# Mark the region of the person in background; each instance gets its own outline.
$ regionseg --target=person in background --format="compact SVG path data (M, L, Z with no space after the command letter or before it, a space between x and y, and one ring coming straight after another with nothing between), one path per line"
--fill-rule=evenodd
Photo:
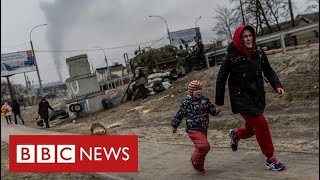
M48 101L47 101L45 97L42 97L42 98L39 104L38 114L39 114L41 118L43 118L44 121L46 125L46 128L50 128L49 123L49 110L50 108L53 112L54 110L50 105Z
M224 61L220 68L216 83L216 98L217 112L221 111L224 104L224 98L226 81L228 81L228 86L232 111L235 114L239 113L245 119L245 124L241 127L237 129L232 129L228 132L231 140L230 144L233 151L237 151L239 139L246 139L255 135L263 154L267 157L266 164L266 168L276 171L284 170L285 166L274 155L274 148L268 123L264 115L264 110L266 105L264 85L264 75L270 83L275 92L279 93L279 97L284 96L284 90L276 74L270 65L267 57L263 50L256 45L256 34L254 28L249 25L243 25L236 29L234 34L232 43L230 43L227 49L227 53Z
M137 67L135 71L135 75L134 79L135 83L134 87L135 86L134 90L133 99L134 100L138 99L140 97L144 100L146 100L148 96L148 89L145 88L145 84L147 81L147 80L146 76L141 67Z
M5 118L8 125L10 124L8 123L12 124L11 117L12 112L12 108L9 106L7 102L4 102L1 108L1 112L3 117Z
M16 101L18 100L13 100L12 105L12 110L14 114L14 115L15 124L17 124L17 116L19 117L22 122L23 125L24 123L24 121L22 117L21 118L20 104Z
M201 64L202 68L205 68L206 66L204 53L205 51L204 46L201 40L197 37L195 37L195 43L196 41L195 49L194 51L199 63Z
M186 68L188 68L189 71L190 67L187 67L188 65L187 61L188 51L185 49L181 49L179 50L178 50L176 54L177 62L177 68L181 70L181 74L184 76L186 73Z

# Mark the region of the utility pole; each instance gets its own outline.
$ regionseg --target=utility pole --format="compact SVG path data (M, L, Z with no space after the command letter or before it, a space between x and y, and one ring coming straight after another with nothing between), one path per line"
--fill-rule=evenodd
M170 33L167 22L164 18L160 16L155 16L151 15L148 17L158 17L162 19L165 23L167 28L167 32L170 44L171 46L172 43L170 35Z
M92 48L97 48L103 51L104 57L104 59L106 63L107 70L108 72L107 71L108 80L111 80L111 70L108 64L108 59L107 61L106 54L104 48L103 48L99 46L96 46Z
M195 23L195 27L196 29L197 25L198 20L202 18L200 15L196 20Z
M11 100L11 101L15 99L15 97L13 93L12 87L9 79L10 76L5 76L7 80L9 92Z
M26 86L27 91L28 89L28 84L26 74L24 71L24 75Z
M43 88L41 80L39 71L36 59L36 56L34 50L32 41L31 36L32 31L36 28L42 26L49 25L47 24L40 24L42 25L38 25L33 28L32 29L30 32L29 36L30 38L30 43L32 50L32 52L36 68L38 78L39 82L40 94L41 97L43 94Z

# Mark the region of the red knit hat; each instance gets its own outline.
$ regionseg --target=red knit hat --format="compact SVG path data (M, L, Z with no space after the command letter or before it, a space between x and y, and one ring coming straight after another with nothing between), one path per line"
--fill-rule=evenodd
M195 80L191 82L190 82L188 86L188 91L191 95L193 91L199 88L202 88L201 83L199 81Z

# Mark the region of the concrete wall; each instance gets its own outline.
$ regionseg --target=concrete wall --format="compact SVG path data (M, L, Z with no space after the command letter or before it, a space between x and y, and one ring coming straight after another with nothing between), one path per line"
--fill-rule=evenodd
M66 60L67 65L69 72L71 78L88 74L91 74L90 67L89 63L87 59L87 55L85 54L83 55L81 55L68 58Z
M82 117L88 114L94 113L100 111L104 109L101 100L105 97L105 93L102 91L100 89L96 74L91 73L89 63L87 59L87 55L86 54L82 55L76 56L66 59L67 65L69 70L70 78L66 80L67 87L69 92L70 100L66 100L66 104L70 118L73 119L78 117ZM78 113L71 112L69 109L69 105L78 103L82 106L83 110Z
M81 96L92 93L100 91L99 82L98 84L97 78L95 74L88 74L90 75L86 75L75 78L70 78L66 80L66 82L69 93L70 98L80 97Z
M102 99L106 97L105 93L101 91L100 92L91 94L87 96L83 97L85 96L75 99L66 101L66 105L70 119L74 119L77 118L76 113L69 111L69 107L72 103L73 104L79 103L83 108L83 112L81 112L84 116L86 115L100 111L102 111L104 108L101 102Z

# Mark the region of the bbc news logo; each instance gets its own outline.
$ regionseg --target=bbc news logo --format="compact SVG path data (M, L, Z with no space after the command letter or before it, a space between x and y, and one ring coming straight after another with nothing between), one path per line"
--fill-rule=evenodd
M68 135L13 135L9 137L9 171L12 172L138 172L138 137L133 135L114 136Z

